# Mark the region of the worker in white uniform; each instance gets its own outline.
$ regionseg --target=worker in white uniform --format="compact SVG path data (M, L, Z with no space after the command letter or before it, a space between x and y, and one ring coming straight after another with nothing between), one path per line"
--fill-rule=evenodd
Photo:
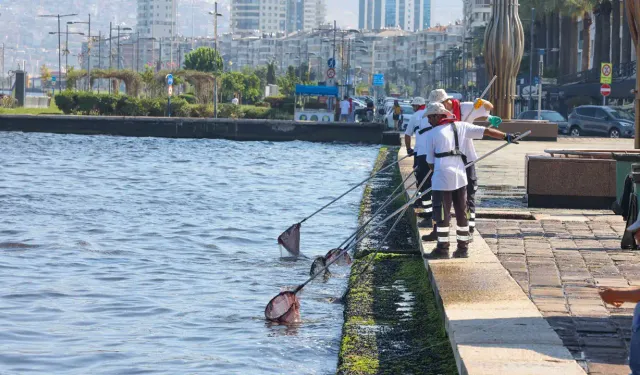
M435 102L442 103L448 111L452 112L458 121L473 123L476 121L490 120L490 124L498 124L503 121L496 116L491 116L491 112L494 107L490 102L482 99L478 99L474 102L459 102L447 94L445 90L441 89L431 91L429 98L429 102ZM469 211L469 221L470 233L473 234L475 230L476 208L476 201L475 196L478 189L478 181L475 164L467 169L467 176L468 180L467 191L467 208ZM478 157L472 139L464 139L461 147L469 162L476 161ZM432 235L432 241L435 241Z
M405 131L405 145L408 154L414 154L414 168L416 168L416 187L419 187L422 182L427 176L429 171L429 167L427 163L424 148L424 138L426 134L426 127L431 128L431 124L421 122L426 108L426 102L424 98L420 97L416 97L412 100L411 104L415 112L409 122ZM431 221L432 204L431 201L431 194L429 193L416 202L416 207L424 209L425 214L427 214L429 222ZM431 187L431 180L429 177L422 186L421 191L422 193ZM414 134L416 138L416 144L414 149L411 148L412 137Z
M448 258L450 245L449 239L450 212L453 205L456 214L457 228L457 248L453 255L456 258L468 258L468 244L470 240L469 225L467 213L467 178L465 166L467 162L462 146L464 139L482 139L485 135L490 137L503 139L511 143L519 135L515 134L506 134L492 128L487 128L455 120L453 114L446 109L442 103L429 103L426 113L429 122L434 128L428 132L425 140L427 161L433 172L432 182L433 192L433 209L437 235L437 247L430 253L423 256L428 259L437 259Z

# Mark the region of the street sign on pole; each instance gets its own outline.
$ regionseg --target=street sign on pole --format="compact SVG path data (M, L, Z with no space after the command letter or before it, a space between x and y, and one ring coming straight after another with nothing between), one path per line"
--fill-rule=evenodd
M612 82L612 76L613 68L611 63L602 63L601 66L601 74L600 83L603 84L611 84Z
M331 68L330 67L327 71L326 75L328 79L332 79L334 78L336 74L335 69Z
M333 58L329 58L327 64L329 68L334 69L336 66L336 60Z
M51 79L52 82L56 82L56 78L57 80L56 76L52 76Z
M171 96L173 95L173 89L172 85L169 85L168 88L168 95Z
M384 75L382 74L374 74L373 77L373 86L384 86L385 82L384 81Z
M174 84L173 83L174 79L172 74L167 74L166 78L167 84L168 85L170 86Z
M611 86L608 84L603 84L601 87L600 91L603 96L606 97L610 95L611 93Z

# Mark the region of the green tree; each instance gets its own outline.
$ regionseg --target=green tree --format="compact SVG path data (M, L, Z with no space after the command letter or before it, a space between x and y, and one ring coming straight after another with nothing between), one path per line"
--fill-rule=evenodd
M200 47L185 56L184 67L185 69L217 74L221 72L223 68L223 61L219 53L211 47Z
M253 73L249 74L244 74L244 91L242 92L242 96L246 101L250 103L254 103L260 99L262 95L262 87L261 81L257 74Z
M43 64L40 69L41 79L41 84L45 87L50 87L52 75L50 69L44 64Z
M242 94L245 90L245 74L241 72L229 72L224 74L223 74L220 85L220 94L223 102L228 102L236 95L240 101L242 98Z
M249 73L254 74L259 78L259 86L263 88L267 85L267 77L268 69L266 66L263 66L256 68L255 71Z
M293 96L295 92L295 85L301 82L296 72L296 69L292 66L287 67L287 73L283 76L277 78L277 83L279 87L281 94L285 96Z
M267 78L267 84L276 84L276 67L275 62L272 62L267 65L267 75L266 80Z

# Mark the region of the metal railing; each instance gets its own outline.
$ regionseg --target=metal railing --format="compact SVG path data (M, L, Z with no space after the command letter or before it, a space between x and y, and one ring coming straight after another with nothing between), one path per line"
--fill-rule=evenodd
M589 70L559 77L558 78L558 85L581 83L596 83L600 82L600 66ZM614 66L613 73L613 80L624 80L635 76L637 65L635 61L620 64L617 70Z

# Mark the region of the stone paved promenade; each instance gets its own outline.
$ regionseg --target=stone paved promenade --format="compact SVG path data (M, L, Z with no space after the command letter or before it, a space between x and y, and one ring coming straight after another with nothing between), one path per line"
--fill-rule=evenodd
M527 210L521 200L524 189L524 156L528 153L540 153L544 149L633 149L632 140L612 140L600 138L562 138L558 143L524 142L488 159L479 166L479 177L481 202L479 212L506 211L513 213L530 214L536 220L523 220L479 219L478 230L492 251L553 328L574 357L590 374L615 375L629 374L627 359L633 304L626 304L619 308L604 305L598 295L598 287L605 286L617 287L640 285L640 252L620 250L620 239L624 229L622 218L609 211L581 210ZM494 141L476 142L479 155L497 146Z

